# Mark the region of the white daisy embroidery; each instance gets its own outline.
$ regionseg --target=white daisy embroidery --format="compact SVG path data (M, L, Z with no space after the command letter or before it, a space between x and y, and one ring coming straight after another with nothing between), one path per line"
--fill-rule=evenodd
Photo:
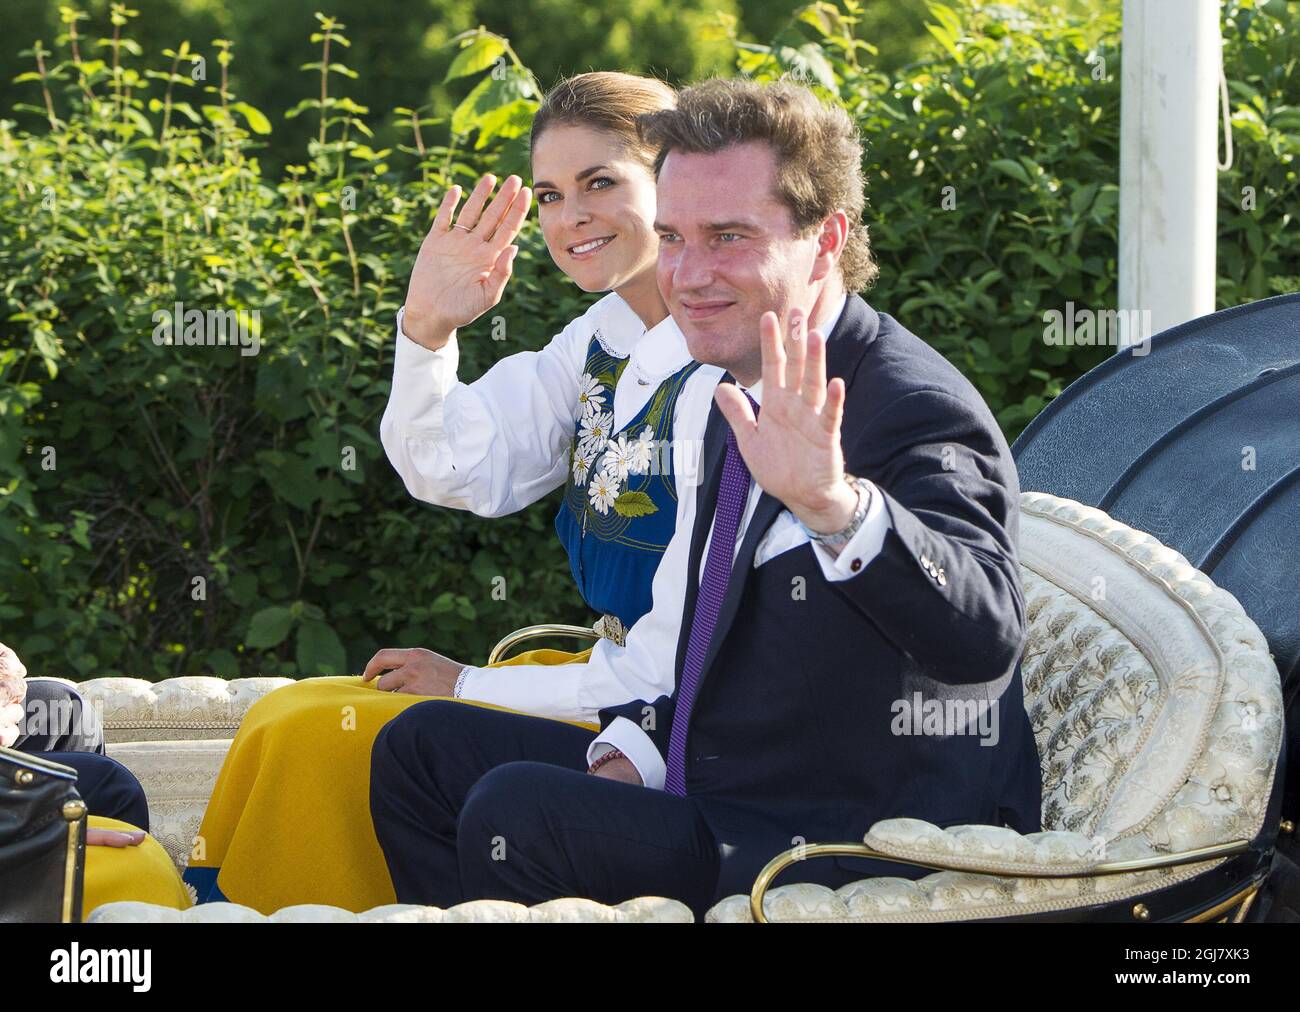
M587 480L592 466L593 458L591 455L585 454L579 450L575 450L573 460L573 480L576 485L583 485Z
M620 434L617 438L610 441L602 459L601 470L612 475L619 481L626 480L633 461L636 445L635 441L629 443L626 434Z
M633 474L644 474L649 470L654 452L655 437L653 428L647 426L643 430L639 438L630 444L630 459L628 465L628 471Z
M578 409L577 418L581 419L599 411L605 402L604 387L590 373L584 373L581 378L578 400Z
M597 410L581 420L578 452L595 459L605 448L609 440L613 425L613 413Z
M613 475L603 472L592 479L588 493L593 507L602 514L607 514L619 494L619 486Z

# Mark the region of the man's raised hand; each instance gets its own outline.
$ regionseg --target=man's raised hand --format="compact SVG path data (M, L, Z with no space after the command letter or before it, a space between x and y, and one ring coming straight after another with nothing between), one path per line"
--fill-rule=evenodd
M531 192L516 175L508 176L489 204L496 178L490 174L482 177L457 215L461 194L459 185L449 189L421 246L409 282L402 329L411 340L434 350L447 343L454 329L468 325L499 302L519 248L512 244L530 210Z
M801 310L792 310L784 336L776 313L768 311L760 320L762 363L762 404L757 420L747 398L735 384L721 384L715 392L715 400L734 433L742 456L755 482L766 492L783 503L807 528L821 534L840 530L851 521L857 502L857 494L845 481L840 435L845 395L843 379L826 380L825 339L818 329L806 333L806 321Z

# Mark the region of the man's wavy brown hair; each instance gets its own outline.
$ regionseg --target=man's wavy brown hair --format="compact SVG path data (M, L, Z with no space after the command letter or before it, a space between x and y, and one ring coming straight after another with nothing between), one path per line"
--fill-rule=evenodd
M658 150L654 165L656 177L670 151L703 154L718 152L742 143L762 141L772 145L777 165L776 195L790 210L798 232L804 236L836 210L843 210L849 218L849 234L838 265L848 292L862 291L880 272L871 252L866 225L861 220L865 204L862 140L853 121L842 107L825 105L808 89L789 80L766 83L717 77L678 92L676 107L649 112L638 117L637 126L644 142Z

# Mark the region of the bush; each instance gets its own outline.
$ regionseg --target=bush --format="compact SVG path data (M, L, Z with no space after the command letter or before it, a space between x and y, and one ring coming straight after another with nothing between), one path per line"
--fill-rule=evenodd
M1106 357L1114 349L1044 344L1044 312L1072 302L1081 307L1115 308L1118 302L1119 92L1121 69L1119 4L1108 5L1088 19L1033 5L1030 12L1006 4L973 2L956 7L931 2L933 53L888 77L874 70L874 51L855 33L855 4L809 6L772 47L745 47L740 64L759 79L792 72L842 102L853 114L867 142L868 221L882 271L870 299L940 350L973 381L1012 440L1062 387ZM1220 176L1218 307L1223 308L1300 288L1300 231L1294 225L1300 142L1300 34L1291 29L1286 4L1228 1L1224 15L1225 64L1233 95L1234 166ZM1254 210L1242 210L1243 185L1254 188Z
M399 108L388 122L400 144L378 147L363 107L338 94L343 25L323 17L294 118L314 126L302 161L271 178L255 154L272 122L228 88L229 44L206 83L191 79L189 46L166 51L166 65L148 67L129 50L129 14L118 5L103 48L27 51L33 69L20 80L34 98L0 123L0 298L0 635L38 672L71 676L355 672L378 646L422 644L476 662L502 634L522 624L586 617L550 528L557 498L494 522L412 502L386 462L376 437L389 386L393 321L415 252L445 188L482 172L527 169L523 138L537 100L537 83L503 38L481 31L459 37L449 86L471 91L449 118ZM1027 16L1001 5L932 6L934 51L888 77L877 69L852 1L808 7L767 47L730 40L741 71L763 79L793 72L849 107L868 139L869 219L883 274L870 300L939 348L975 382L1011 438L1063 387L1107 352L1045 345L1042 313L1070 301L1102 308L1115 305L1119 40L1117 14L1083 20L1048 9ZM1222 176L1220 305L1296 288L1298 239L1285 209L1294 198L1300 63L1283 7L1233 0L1226 19L1228 74L1233 83L1236 165ZM556 272L531 222L499 315L507 324L500 342L488 317L464 334L461 374L470 379L504 354L538 346L591 302ZM156 313L179 302L190 308L260 311L260 350L155 345ZM1255 187L1256 211L1241 210L1241 187ZM496 577L505 576L506 600L494 600ZM450 123L451 143L429 141Z
M99 61L42 62L34 81L49 128L38 135L0 127L0 209L7 323L0 349L0 624L31 670L85 676L130 672L152 677L211 671L222 675L356 671L378 646L427 644L475 660L503 633L523 622L583 617L545 506L492 524L410 501L375 438L389 388L393 322L416 250L449 180L471 181L519 127L502 122L495 150L424 147L409 109L398 114L411 140L398 151L371 149L357 107L333 93L306 101L298 112L319 122L308 160L276 183L263 178L249 148L270 127L260 112L221 89L191 82L184 46L157 78L128 69L113 48ZM488 339L488 323L470 328L463 343L464 372L472 377L501 355L540 344L589 302L555 271L535 229L526 233L503 314L508 322L503 343ZM260 311L260 355L243 355L239 347L158 346L154 313L179 302L192 308ZM488 109L500 109L507 93L529 103L536 88L526 70L510 60L501 80L481 73ZM325 20L317 37L341 52L340 26ZM482 36L470 53L510 56L505 46ZM507 579L504 605L490 596L496 574Z

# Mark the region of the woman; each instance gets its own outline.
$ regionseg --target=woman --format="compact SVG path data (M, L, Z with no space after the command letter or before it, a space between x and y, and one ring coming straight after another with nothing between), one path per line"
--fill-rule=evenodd
M447 193L416 261L398 329L392 391L381 429L385 450L412 494L425 501L493 517L514 512L567 484L556 526L584 600L604 616L598 626L614 641L649 608L651 579L676 525L676 474L692 471L691 452L673 440L673 421L684 398L710 397L721 371L694 364L657 291L653 155L636 136L635 116L671 105L674 93L663 82L624 74L592 72L567 80L548 93L531 127L532 166L543 234L555 264L585 290L610 292L540 350L508 356L471 385L456 381L457 331L496 306L503 293L517 248L512 243L527 213L532 193L512 176L489 203L494 178L483 177L458 215L459 188ZM510 662L474 668L419 648L378 651L361 678L315 678L274 692L249 709L208 806L186 878L204 900L226 898L267 911L293 903L318 902L360 911L395 899L367 810L370 747L381 726L407 706L436 695L578 722L594 719L597 709L629 699L629 687L589 678L585 652L531 651ZM551 663L556 675L542 683L510 677L514 663ZM672 686L648 686L652 699Z

